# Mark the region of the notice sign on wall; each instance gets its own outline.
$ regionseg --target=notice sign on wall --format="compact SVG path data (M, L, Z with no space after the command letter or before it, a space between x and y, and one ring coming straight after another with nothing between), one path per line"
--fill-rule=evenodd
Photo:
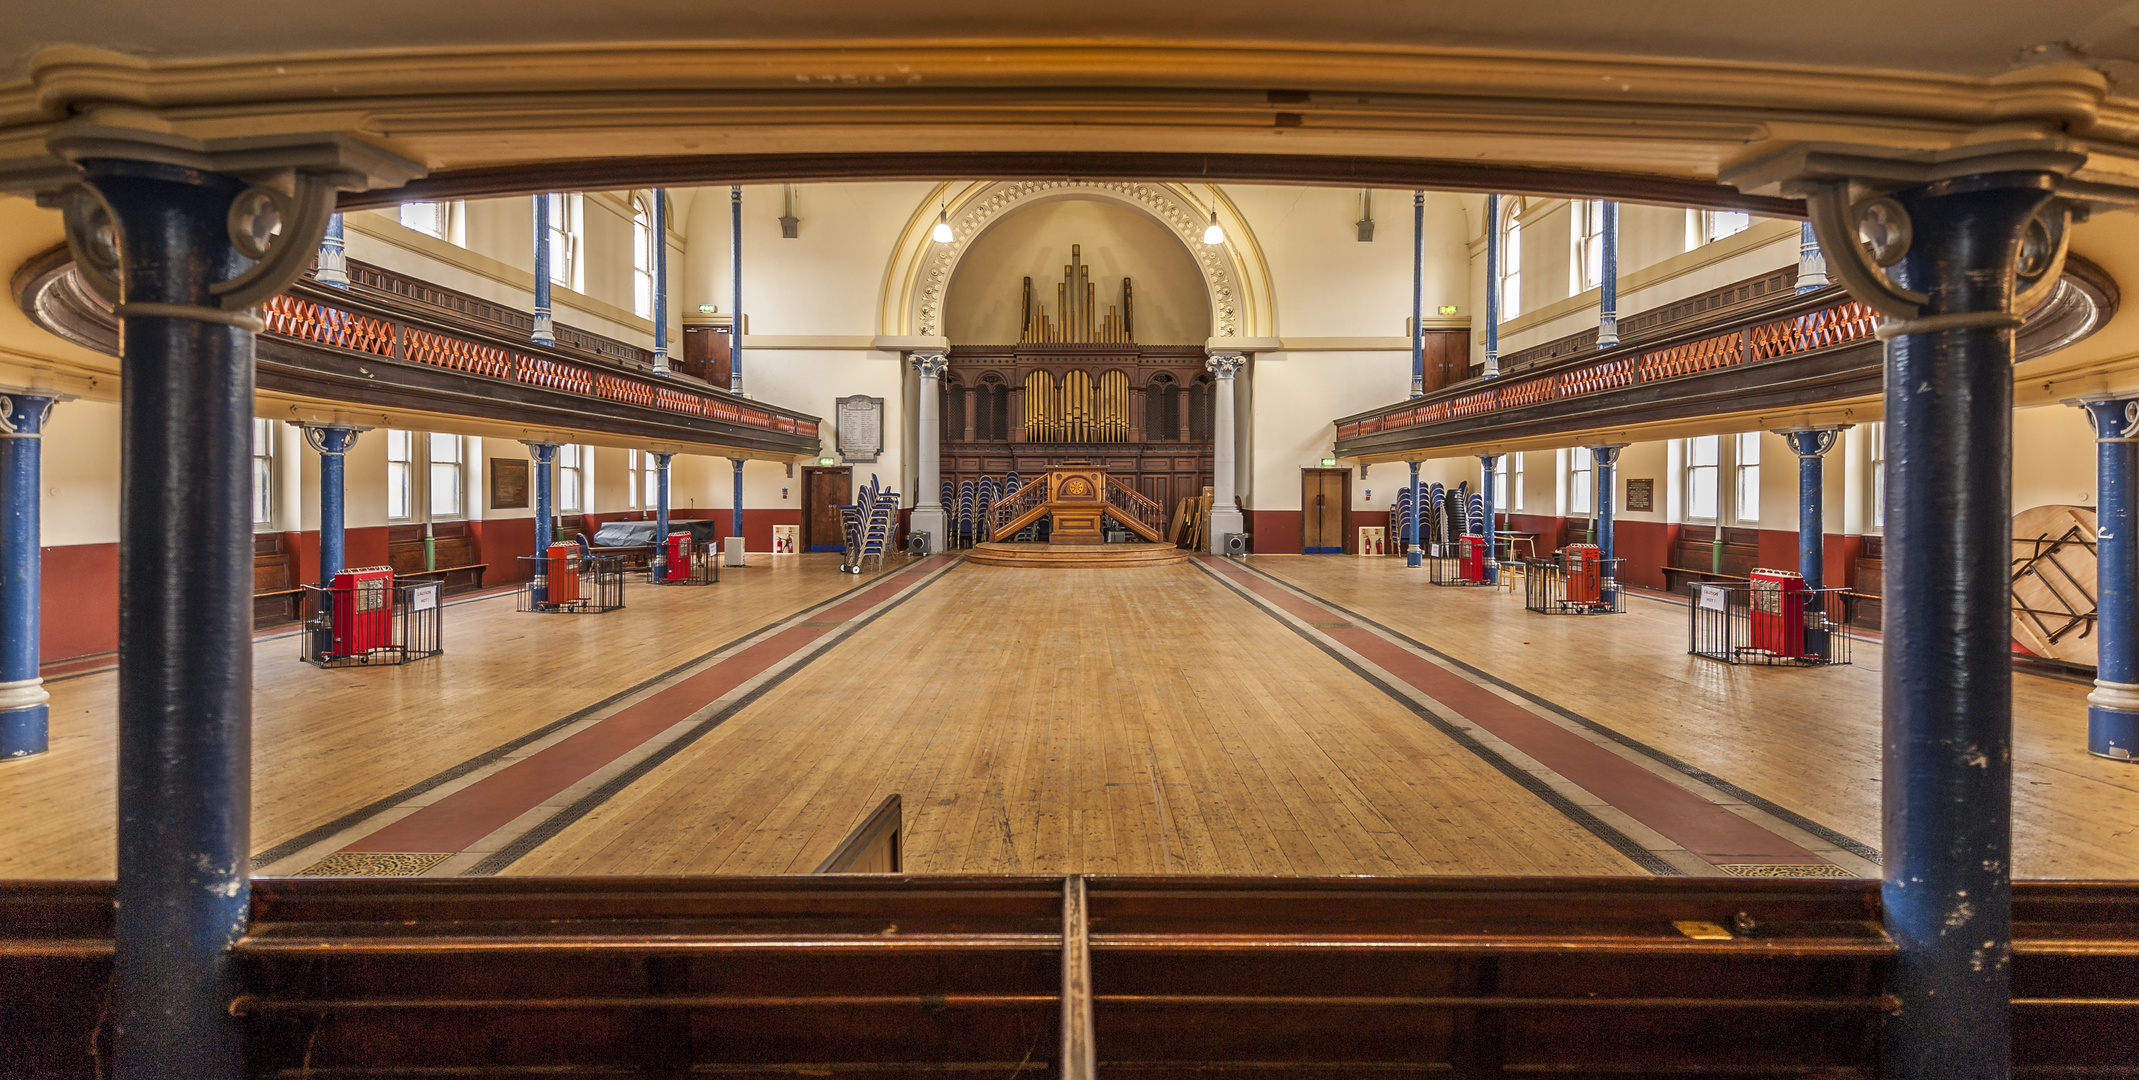
M1650 478L1626 480L1626 509L1630 511L1654 511L1654 480Z
M493 509L527 508L528 504L530 462L526 460L491 458L491 495L489 507Z
M883 426L884 398L858 395L836 399L836 444L842 459L847 462L876 462L883 450Z

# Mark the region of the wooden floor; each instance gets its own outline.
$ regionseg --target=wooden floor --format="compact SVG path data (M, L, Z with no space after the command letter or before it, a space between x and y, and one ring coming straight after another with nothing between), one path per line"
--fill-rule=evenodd
M1116 570L1021 570L962 564L909 590L902 601L799 665L725 721L504 868L514 875L808 872L885 793L904 797L908 869L919 872L1079 872L1644 874L1642 867L1364 677L1359 668L1195 564ZM508 596L448 608L445 656L400 669L318 671L298 663L293 637L256 645L254 850L267 850L874 579L838 574L836 554L765 558L706 589L630 588L625 610L601 616L519 615ZM1859 642L1854 667L1809 670L1734 668L1685 656L1685 609L1637 598L1626 615L1599 618L1534 616L1502 590L1433 588L1395 559L1258 555L1250 566L1828 827L1876 845L1879 837L1878 647ZM2085 686L2016 675L2016 874L2139 878L2139 769L2084 755ZM106 671L53 683L53 752L0 767L0 878L109 876L112 872L114 675Z

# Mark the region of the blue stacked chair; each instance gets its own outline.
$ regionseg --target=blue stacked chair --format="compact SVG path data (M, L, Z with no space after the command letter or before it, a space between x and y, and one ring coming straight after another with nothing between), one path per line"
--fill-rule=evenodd
M984 542L990 539L988 521L993 507L998 500L995 481L991 477L983 476L977 481L975 504L975 530L977 542Z
M1449 542L1446 515L1447 491L1442 483L1434 482L1428 490L1426 524L1429 542L1433 545L1429 553L1436 555L1441 554L1441 546Z
M863 504L867 508L864 520L859 563L874 558L877 569L881 569L884 557L890 547L895 526L899 497L895 491L881 490L872 475L869 500Z
M962 546L971 546L974 529L975 485L972 479L960 480L957 491L956 520L953 533L959 540Z

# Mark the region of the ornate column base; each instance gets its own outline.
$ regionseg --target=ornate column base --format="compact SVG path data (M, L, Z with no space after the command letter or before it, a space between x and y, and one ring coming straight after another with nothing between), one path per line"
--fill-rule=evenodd
M1224 551L1224 537L1228 534L1246 534L1244 516L1238 507L1230 506L1220 506L1214 505L1210 512L1210 527L1207 541L1209 553L1223 555Z
M2139 760L2139 684L2120 683L2097 679L2095 690L2088 695L2088 753L2098 757L2128 762Z
M948 522L946 511L940 506L918 506L913 509L910 516L909 532L926 536L928 554L940 554L944 549L944 538L947 534Z
M41 676L23 680L0 683L0 761L42 755L48 748L49 694L43 690Z

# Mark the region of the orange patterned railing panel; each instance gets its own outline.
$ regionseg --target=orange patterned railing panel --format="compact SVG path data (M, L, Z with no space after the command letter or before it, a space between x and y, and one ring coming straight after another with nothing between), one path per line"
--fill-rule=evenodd
M1633 385L1636 367L1632 358L1622 357L1573 371L1561 373L1558 377L1558 396L1563 397L1583 395Z
M1880 317L1876 311L1856 301L1847 301L1841 304L1795 317L1755 326L1749 329L1752 359L1762 360L1874 338Z
M1677 344L1666 348L1643 353L1640 362L1640 379L1644 381L1695 374L1737 365L1745 359L1745 336L1742 330L1734 330L1728 333Z
M395 334L393 325L385 320L344 311L288 294L273 296L262 307L262 319L268 332L307 341L380 356L394 355Z
M403 333L401 359L502 379L511 379L512 358L508 350L416 327L406 327Z
M1554 398L1557 381L1550 376L1513 384L1499 389L1497 403L1500 408L1514 408Z
M1497 409L1498 393L1496 389L1475 392L1452 399L1449 403L1449 416L1454 417L1464 417Z

